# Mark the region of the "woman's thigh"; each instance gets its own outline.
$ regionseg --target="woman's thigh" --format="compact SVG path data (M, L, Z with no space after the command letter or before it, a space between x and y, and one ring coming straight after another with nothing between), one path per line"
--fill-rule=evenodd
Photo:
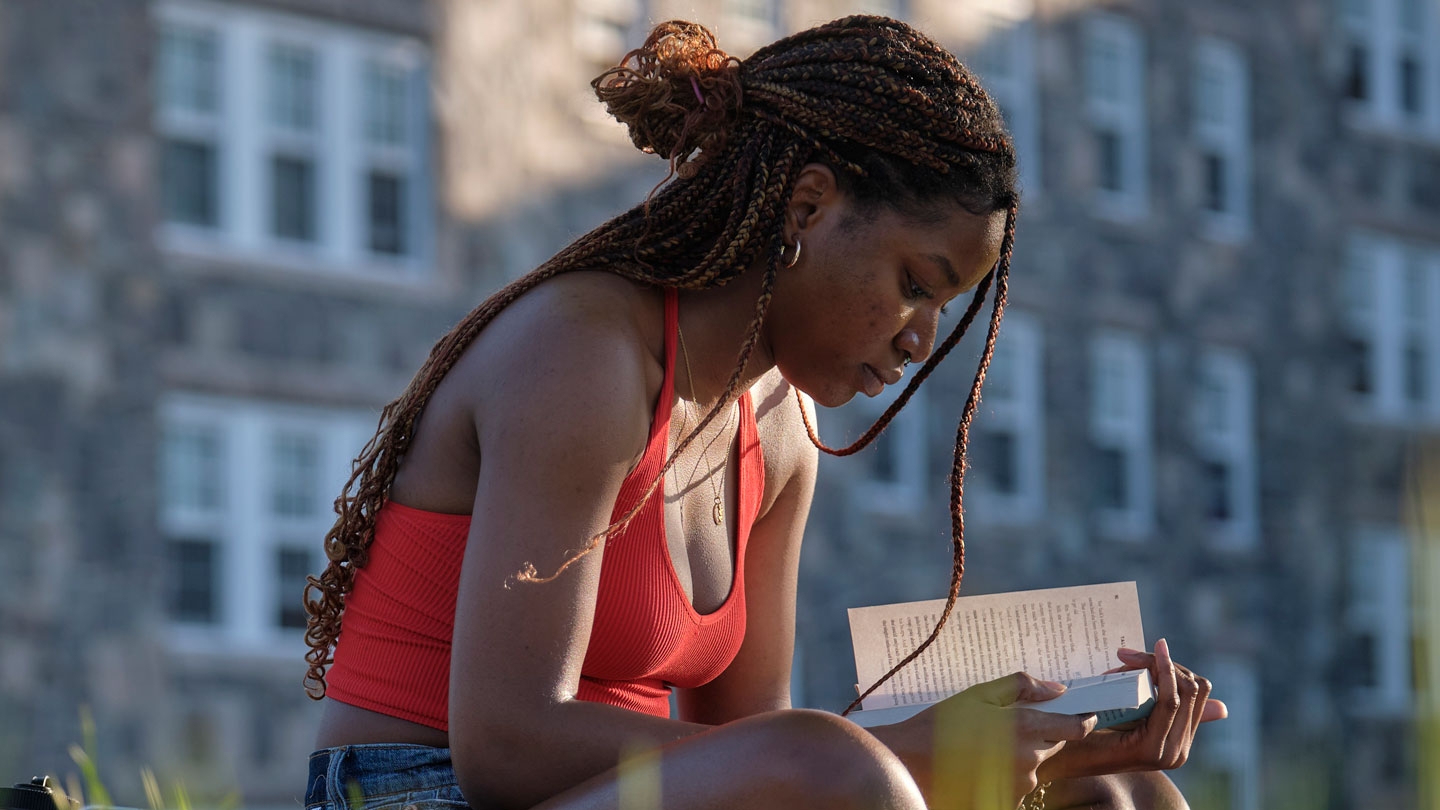
M742 807L752 810L819 810L924 810L924 802L914 781L894 754L857 726L834 715L816 711L792 710L749 717L681 740L596 777L537 806L535 810L714 810Z

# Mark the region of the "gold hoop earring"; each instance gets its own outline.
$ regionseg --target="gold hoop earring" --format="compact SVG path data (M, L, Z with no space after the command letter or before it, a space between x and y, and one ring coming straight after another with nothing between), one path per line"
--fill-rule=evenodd
M787 269L792 268L797 264L800 258L801 250L801 241L797 234L795 242L794 252L792 256L784 265ZM781 254L783 261L784 253L783 246Z

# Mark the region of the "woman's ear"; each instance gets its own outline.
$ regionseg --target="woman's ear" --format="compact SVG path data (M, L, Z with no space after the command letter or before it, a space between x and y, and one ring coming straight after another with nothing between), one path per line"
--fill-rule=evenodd
M835 174L830 167L820 163L810 163L803 167L792 191L787 213L786 239L793 241L795 234L813 225L817 217L823 217L839 200L840 192Z

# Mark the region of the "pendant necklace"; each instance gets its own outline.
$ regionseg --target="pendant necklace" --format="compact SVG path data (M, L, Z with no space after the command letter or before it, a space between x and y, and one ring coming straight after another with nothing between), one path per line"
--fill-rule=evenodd
M714 524L718 526L724 522L725 509L721 492L722 488L716 482L713 476L709 477L713 497L712 516ZM678 340L686 365L687 375L692 401L698 404L693 383L693 374L684 339L677 320L677 332ZM709 446L726 434L734 414L733 408L727 415L727 419L719 434L711 438L710 442L702 447L702 462L709 471L710 465L708 458ZM722 458L722 464L720 468L720 480L723 484L728 466L728 448ZM692 470L691 482L695 474ZM688 425L688 418L684 421Z

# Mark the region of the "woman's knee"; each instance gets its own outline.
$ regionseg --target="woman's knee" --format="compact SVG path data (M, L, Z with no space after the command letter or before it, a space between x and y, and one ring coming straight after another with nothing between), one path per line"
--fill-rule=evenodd
M1046 807L1055 810L1188 810L1188 804L1168 776L1159 771L1143 771L1064 780L1051 785L1046 794Z
M764 758L771 777L782 783L784 792L796 791L797 807L810 805L830 808L893 808L897 810L924 810L924 801L914 780L898 757L875 738L853 723L831 713L811 710L789 710L770 714L754 719L763 724L767 742Z

